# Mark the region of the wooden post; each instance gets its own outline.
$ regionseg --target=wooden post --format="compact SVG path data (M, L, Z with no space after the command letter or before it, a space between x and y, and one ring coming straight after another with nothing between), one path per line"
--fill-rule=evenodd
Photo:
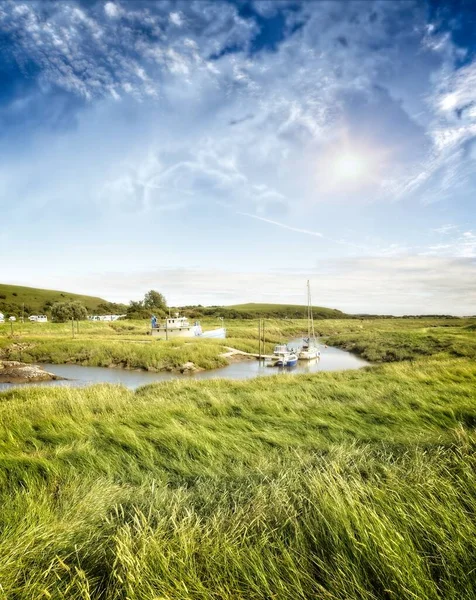
M11 330L11 334L13 337L13 321L10 321Z
M166 326L165 324L166 332L166 341L168 341L168 320L166 317Z
M263 347L263 355L267 354L266 353L265 344L265 321L263 318L262 325L262 329Z
M259 320L258 328L259 340L259 360L261 360L261 324L262 320L260 318Z
M77 332L79 335L79 320L76 321L77 327Z
M72 336L73 340L75 336L74 327L74 318L72 318Z

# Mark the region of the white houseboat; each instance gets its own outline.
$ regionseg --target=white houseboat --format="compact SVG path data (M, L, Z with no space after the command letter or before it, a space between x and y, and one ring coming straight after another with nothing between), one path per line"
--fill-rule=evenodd
M193 337L216 338L226 338L226 329L223 327L207 331L203 331L200 324L197 320L193 325L189 322L188 318L179 316L179 313L175 313L175 315L166 319L161 323L153 316L151 320L151 335L157 338L166 340L178 337Z
M166 318L162 324L154 317L152 318L151 325L151 335L160 339L166 339L166 340L177 337L194 337L201 334L201 327L198 325L192 325L186 317L180 317L177 312L174 317Z

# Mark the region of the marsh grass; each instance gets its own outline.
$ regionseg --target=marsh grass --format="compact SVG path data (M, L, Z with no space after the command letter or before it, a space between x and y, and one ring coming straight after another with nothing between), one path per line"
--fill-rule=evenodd
M474 328L476 323L476 319L427 320L406 320L387 319L372 321L351 321L347 323L343 321L318 326L324 335L328 344L335 345L359 354L364 358L372 362L389 362L415 359L419 357L443 353L456 357L464 356L476 358L476 337Z
M15 331L15 336L4 335L0 340L0 358L30 362L52 363L56 364L71 363L93 366L135 368L160 371L174 369L188 362L193 362L200 369L212 369L227 365L227 361L221 356L229 346L248 352L258 352L258 322L230 324L227 340L214 339L178 338L168 341L155 339L147 335L148 328L144 321L119 321L111 323L80 323L79 333L75 330L75 339L72 338L71 324L41 324L31 323L19 324ZM275 343L286 340L304 330L304 321L296 321L281 323L277 321L268 321L266 331L266 352L271 353ZM203 323L205 329L211 329L218 324L212 320ZM4 332L8 332L7 325L1 326Z
M470 599L475 597L476 472L474 426L476 422L476 366L472 360L432 358L415 362L386 365L353 372L267 378L244 382L211 381L158 383L133 392L122 387L102 385L83 389L21 389L0 394L0 588L3 598L178 599L321 598L353 600L384 598Z
M444 600L473 600L476 596L476 377L474 321L411 320L347 321L319 322L321 336L388 363L354 371L295 376L276 376L247 381L175 381L151 385L132 391L120 386L102 385L82 389L37 387L0 392L0 599L129 600ZM230 339L152 343L132 332L138 342L123 338L127 332L69 340L57 334L20 338L33 344L29 358L63 361L64 357L89 364L172 365L186 361L194 353L213 364L225 344L257 347L257 328L238 323L229 328ZM269 341L294 336L302 322L269 324ZM14 348L10 339L1 341L2 350Z
M227 340L186 338L168 341L152 339L148 334L148 324L143 321L121 321L110 323L80 323L80 330L72 340L71 324L17 324L13 338L8 335L9 325L0 325L0 357L28 362L76 363L93 366L116 366L157 370L173 369L187 362L194 362L199 368L212 369L226 364L221 356L226 346L253 353L258 353L258 321L237 320L226 322ZM322 342L355 352L371 362L389 362L415 359L440 353L456 357L476 357L475 319L350 319L332 320L317 321L316 328ZM305 333L308 327L305 320L266 319L265 324L265 353L270 354L275 344L286 342ZM212 329L218 325L215 320L202 320L204 329Z

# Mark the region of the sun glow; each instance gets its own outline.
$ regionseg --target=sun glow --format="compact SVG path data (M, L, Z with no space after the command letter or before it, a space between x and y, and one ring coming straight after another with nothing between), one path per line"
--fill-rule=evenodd
M334 164L333 169L336 176L347 179L356 179L360 178L365 174L366 166L364 159L354 154L346 153L336 157Z

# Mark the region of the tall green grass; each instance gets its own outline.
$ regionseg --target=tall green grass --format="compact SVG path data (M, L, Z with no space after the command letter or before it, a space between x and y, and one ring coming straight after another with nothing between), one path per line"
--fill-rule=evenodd
M200 369L212 369L224 366L228 363L221 355L226 349L220 344L209 343L207 339L198 341L181 339L165 342L150 341L139 343L135 343L129 340L116 340L81 339L57 340L45 339L47 340L27 340L22 344L5 344L2 350L0 343L0 351L3 358L10 360L17 360L29 363L35 362L56 364L71 363L93 366L110 367L121 367L131 369L145 369L151 371L173 370L188 362L192 361Z
M414 359L423 356L429 356L438 353L445 353L455 357L464 356L476 358L476 338L474 327L476 323L476 319L434 319L422 320L418 319L410 320L385 319L376 321L372 320L335 321L323 326L319 325L319 330L326 338L327 343L338 346L359 354L364 358L372 362L389 362Z
M475 597L476 473L475 467L476 365L471 359L444 359L440 357L340 373L265 378L247 382L171 382L144 387L134 392L118 386L96 386L85 389L43 388L11 390L0 395L0 598L129 599L313 599L368 600L397 598L470 600Z
M120 386L101 385L83 389L38 387L0 392L0 599L129 600L393 600L473 600L476 596L476 377L474 320L346 320L318 322L321 339L353 350L383 365L348 372L276 376L247 381L173 381L132 391ZM149 340L133 322L130 330L84 328L77 340L68 339L68 331L56 328L0 340L0 351L11 358L160 369L171 368L191 360L207 369L219 365L225 344L255 352L258 346L257 322L229 324L228 340L176 340L165 343ZM266 322L268 344L298 336L305 321Z

